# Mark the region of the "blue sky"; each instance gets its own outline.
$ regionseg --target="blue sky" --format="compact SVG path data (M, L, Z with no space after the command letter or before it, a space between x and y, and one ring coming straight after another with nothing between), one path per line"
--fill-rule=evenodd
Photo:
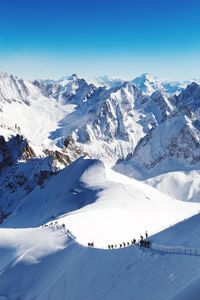
M30 78L38 77L43 78L58 78L71 73L77 73L81 76L90 76L101 75L120 76L126 78L131 78L141 73L148 72L162 78L179 80L200 77L200 1L194 0L187 1L183 0L142 0L120 0L103 0L99 1L63 0L1 0L0 5L0 69L23 77Z

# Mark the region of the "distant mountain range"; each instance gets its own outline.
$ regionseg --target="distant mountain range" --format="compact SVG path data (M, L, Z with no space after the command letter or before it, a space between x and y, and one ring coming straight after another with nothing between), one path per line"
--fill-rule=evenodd
M178 171L182 172L186 170L198 172L200 156L200 87L197 82L173 82L161 81L148 74L144 74L130 81L126 81L119 79L111 79L105 76L88 81L74 74L58 80L41 80L27 81L5 73L0 73L0 155L1 185L6 187L0 191L1 198L0 205L4 217L12 211L11 207L15 207L17 201L58 170L69 164L80 156L85 156L101 159L104 163L129 176L148 181L151 185L158 187L151 178L162 175L160 180L164 180L162 174L166 172ZM196 188L191 191L190 199L196 200L199 192ZM187 201L184 195L176 193L176 197ZM13 193L18 190L17 195L13 201ZM162 190L164 185L160 184L158 189ZM189 175L187 179L192 187ZM29 181L30 173L33 179Z
M160 90L170 95L177 93L178 93L183 90L186 86L192 82L200 83L200 79L196 79L184 81L173 81L161 80L156 77L155 77L149 73L145 73L133 79L129 80L125 80L118 78L111 78L107 76L103 76L94 78L87 79L89 83L93 83L96 86L106 86L107 88L116 87L122 85L124 81L128 81L132 83L138 87L144 93L148 95L149 95L156 91L156 90Z

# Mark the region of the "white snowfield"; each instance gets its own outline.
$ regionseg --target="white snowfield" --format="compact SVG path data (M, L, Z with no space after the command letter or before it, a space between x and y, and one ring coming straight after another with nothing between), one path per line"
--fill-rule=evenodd
M155 169L147 171L140 164L133 162L124 162L114 167L115 170L130 177L139 179L140 180L155 188L159 191L171 197L181 201L198 202L200 201L200 180L199 182L200 174L200 168L199 163L195 166L186 165L182 162L178 163L175 159L168 160L159 164Z
M200 278L199 273L200 261L199 257L194 255L172 254L134 246L121 249L107 250L84 247L73 241L60 231L54 232L47 228L25 229L23 235L21 230L15 228L15 242L11 239L14 229L1 229L0 240L1 248L0 281L0 299L62 299L133 299L137 300L144 299L154 300L177 299L199 299L200 291L199 284ZM151 238L155 242L164 244L200 247L199 232L200 215L191 218ZM31 239L26 237L31 235Z
M0 299L53 299L88 299L147 299L160 300L169 299L190 282L199 275L200 262L199 257L194 255L170 254L160 251L132 246L121 249L108 250L108 244L116 243L118 247L121 242L129 242L134 238L138 239L147 230L150 234L161 231L164 226L168 226L197 213L200 208L200 204L177 201L161 193L147 185L119 174L108 168L100 161L80 158L69 167L61 171L50 179L43 189L36 189L25 198L14 213L2 225L0 231ZM178 224L151 238L152 243L172 247L179 246L200 248L199 231L200 216L198 214L193 218ZM62 224L75 236L76 240L72 240L61 230L54 231L47 227L37 227L52 220ZM87 242L94 242L94 248L87 248ZM57 214L57 219L52 219L52 214Z
M199 182L200 175L200 171L198 170L193 170L191 171L179 171L169 172L165 174L158 175L147 180L146 183L152 186L161 192L162 192L170 196L183 201L199 202L200 198L200 180Z
M200 205L192 203L190 207L188 203L181 202L169 197L164 194L158 192L147 185L133 179L128 178L115 172L108 168L105 168L99 164L95 164L86 170L81 179L86 186L92 189L97 188L99 191L96 199L94 203L70 214L68 214L60 220L78 237L80 242L86 245L88 241L94 241L96 246L106 248L107 244L114 243L118 244L122 242L130 241L134 238L139 239L141 234L145 234L146 229L151 235L173 224L198 212Z
M54 217L61 217L60 222L65 223L67 228L78 238L79 242L85 245L89 242L94 241L96 246L105 248L110 243L117 243L130 241L134 238L138 239L146 230L151 234L155 233L175 223L196 213L200 210L200 204L196 203L188 203L175 200L145 184L117 173L105 166L101 161L81 158L51 178L43 188L36 188L23 199L15 211L4 221L4 226L15 227L19 228L24 227L38 226L49 221Z

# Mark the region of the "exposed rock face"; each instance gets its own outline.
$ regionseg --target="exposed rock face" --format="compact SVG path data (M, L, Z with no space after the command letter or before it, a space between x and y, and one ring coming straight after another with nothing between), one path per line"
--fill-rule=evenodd
M4 222L3 221L10 215L10 213L6 213L2 211L0 211L0 224Z
M27 140L22 136L18 134L17 135L12 137L7 143L2 135L1 137L0 135L0 169L13 165L14 163L20 159L25 160L27 160L36 156L33 150L30 146Z
M1 137L0 135L0 170L5 167L11 166L13 164L19 159L27 160L36 156L33 150L28 143L27 140L18 134L16 136L11 138L7 143L2 135Z
M165 121L168 116L173 112L174 108L168 99L167 95L160 91L155 91L151 96L150 102L152 106L152 110L154 110L154 114L158 123L159 124L160 124Z
M31 146L29 144L27 140L21 135L17 134L6 141L3 136L0 136L0 170L1 174L0 179L0 186L2 187L0 190L0 222L2 222L11 212L20 201L24 197L34 189L38 185L42 187L45 181L51 176L55 174L57 169L70 163L69 157L65 154L58 151L46 151L46 157L41 158L37 157ZM13 197L14 193L16 197Z
M70 157L66 154L65 154L62 152L56 151L58 150L54 151L50 150L46 149L47 150L44 150L45 155L51 157L52 161L52 163L55 167L59 164L61 164L65 166L70 164L71 162Z
M42 187L46 179L47 179L53 175L57 174L56 173L52 171L45 170L41 170L39 175L37 184L41 187Z
M10 153L9 154L8 146L3 136L0 136L0 170L5 167L8 166L12 165L12 157Z
M186 89L181 92L178 96L174 96L175 102L178 109L178 110L182 110L187 111L194 112L200 109L200 87L197 83L193 82L191 84L186 87Z
M28 159L36 157L36 156L33 150L27 142L22 151L22 159L24 160L28 160Z

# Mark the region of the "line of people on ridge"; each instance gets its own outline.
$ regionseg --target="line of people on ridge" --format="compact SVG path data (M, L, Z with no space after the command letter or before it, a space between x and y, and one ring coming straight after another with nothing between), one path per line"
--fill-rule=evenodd
M112 249L117 248L127 247L131 245L135 245L138 244L143 247L149 248L151 246L151 242L148 239L148 233L146 230L145 235L145 240L144 238L141 234L140 236L140 240L137 242L135 238L130 242L125 242L118 244L120 245L114 244L108 244L108 249ZM65 232L66 233L71 237L71 234L69 230L67 229L66 228L65 224L59 225L57 220L55 223L52 222L48 224L43 225L40 227L49 227L49 228L58 230L59 229ZM89 242L88 245L88 247L94 247L94 242Z
M141 234L140 237L140 241L139 239L138 244L135 238L130 242L125 242L118 244L120 245L114 244L108 244L108 249L112 249L117 248L127 247L131 245L141 244L140 245L140 246L148 248L150 247L151 243L148 239L148 233L146 230L145 235L145 240L144 238ZM94 242L89 242L88 245L88 247L94 247Z

